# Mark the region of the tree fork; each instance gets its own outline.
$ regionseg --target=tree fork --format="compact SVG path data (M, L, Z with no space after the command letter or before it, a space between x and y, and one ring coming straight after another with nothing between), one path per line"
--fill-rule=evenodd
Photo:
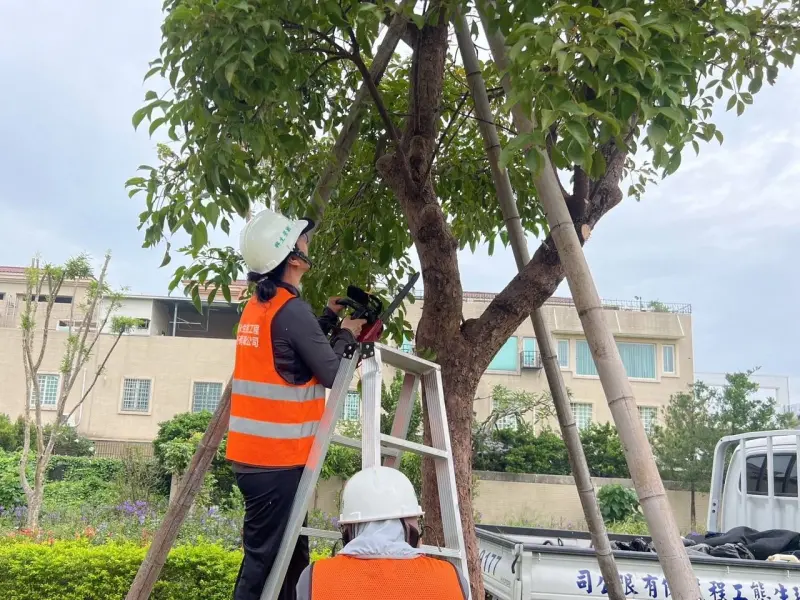
M548 156L544 155L541 173L534 173L534 184L544 208L552 236L565 271L567 280L616 426L619 432L628 465L655 547L672 595L677 600L699 600L702 596L665 493L647 437L638 416L638 411L630 384L613 337L604 320L601 302L573 223ZM491 29L483 10L479 9L493 58L499 72L504 73L502 83L507 95L511 96L511 85L507 70L505 40L501 32ZM512 116L519 134L531 133L534 127L530 117L526 115L519 104L512 106Z
M222 393L218 407L180 483L178 491L153 539L152 543L127 595L125 600L148 600L187 514L202 485L206 473L227 430L231 399L231 380ZM335 144L331 160L320 176L311 201L314 216L318 225L344 166L348 160L358 133L363 113L364 100L370 95L369 86L364 81L358 91ZM412 4L412 0L404 0L401 5L377 51L369 72L373 82L379 82L408 24L408 19L402 15L402 7Z
M570 464L601 572L607 584L608 596L613 600L624 600L625 594L607 534L584 452L570 405L568 395L552 340L551 333L543 316L541 307L531 312L531 318L563 438L566 444ZM530 256L508 173L499 163L501 146L490 105L488 95L466 18L457 7L454 17L454 24L468 82L491 170L496 191L518 270L522 271L530 261Z

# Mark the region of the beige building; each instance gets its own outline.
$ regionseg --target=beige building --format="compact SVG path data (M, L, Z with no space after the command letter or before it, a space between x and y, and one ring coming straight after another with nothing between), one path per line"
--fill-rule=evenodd
M216 301L198 313L188 299L157 296L127 296L115 313L139 319L139 327L123 336L82 407L70 419L81 434L99 441L98 449L123 442L149 442L155 437L160 423L183 411L214 410L233 366L234 346L233 328L238 318L237 307ZM693 380L691 317L689 305L642 305L632 302L607 302L605 316L615 336L634 389L643 422L648 429L672 393L686 390ZM583 428L593 421L608 422L610 416L575 309L570 300L554 298L545 305L545 315L557 341L560 366L573 397L576 419ZM24 269L0 266L0 412L15 418L24 411L25 382L21 356L20 314L24 304ZM547 387L531 325L527 320L496 356L481 382L474 408L479 419L491 412L491 389L499 383L512 390L544 391ZM58 373L70 319L78 319L86 286L66 283L55 301L44 362L39 375L44 410L52 415L63 377ZM95 351L73 389L70 400L73 404L89 389L98 366L114 338L110 335L102 335ZM465 295L464 318L479 316L493 295L470 292ZM357 418L361 409L357 392L351 392L346 402L345 417ZM423 305L420 301L408 306L408 320L415 326Z

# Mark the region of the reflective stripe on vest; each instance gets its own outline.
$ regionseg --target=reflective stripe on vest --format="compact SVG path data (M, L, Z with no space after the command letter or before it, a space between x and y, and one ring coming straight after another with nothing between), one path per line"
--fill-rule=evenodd
M457 572L451 563L425 556L409 559L363 559L342 555L333 558L320 560L314 563L311 574L311 600L463 600L464 596Z
M254 297L247 303L240 320L237 341L226 457L230 461L253 466L275 467L305 466L325 405L325 388L314 377L305 385L288 384L280 375L275 367L271 332L272 322L278 311L295 296L284 288L278 288L275 297L263 304Z

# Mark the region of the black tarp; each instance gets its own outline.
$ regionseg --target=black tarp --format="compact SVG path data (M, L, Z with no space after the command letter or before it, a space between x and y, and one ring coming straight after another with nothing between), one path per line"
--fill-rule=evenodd
M787 530L769 530L761 532L747 527L737 527L725 533L712 533L707 535L697 534L682 539L690 555L703 554L723 558L729 558L765 560L774 554L792 554L800 558L800 533ZM643 538L636 538L630 541L612 541L611 545L613 549L642 552L655 552L652 542Z

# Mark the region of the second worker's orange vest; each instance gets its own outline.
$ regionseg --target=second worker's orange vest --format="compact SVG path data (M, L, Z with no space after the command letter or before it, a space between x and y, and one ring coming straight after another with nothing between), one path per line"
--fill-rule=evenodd
M451 563L425 556L409 559L363 559L339 554L335 558L319 560L312 566L310 600L463 600L464 596L456 569Z
M255 296L245 306L238 327L226 458L233 462L260 467L282 467L305 466L317 429L325 407L325 389L314 376L307 384L297 385L288 383L280 376L275 366L271 333L272 321L280 309L295 296L287 290L279 287L275 296L267 302L259 302Z

